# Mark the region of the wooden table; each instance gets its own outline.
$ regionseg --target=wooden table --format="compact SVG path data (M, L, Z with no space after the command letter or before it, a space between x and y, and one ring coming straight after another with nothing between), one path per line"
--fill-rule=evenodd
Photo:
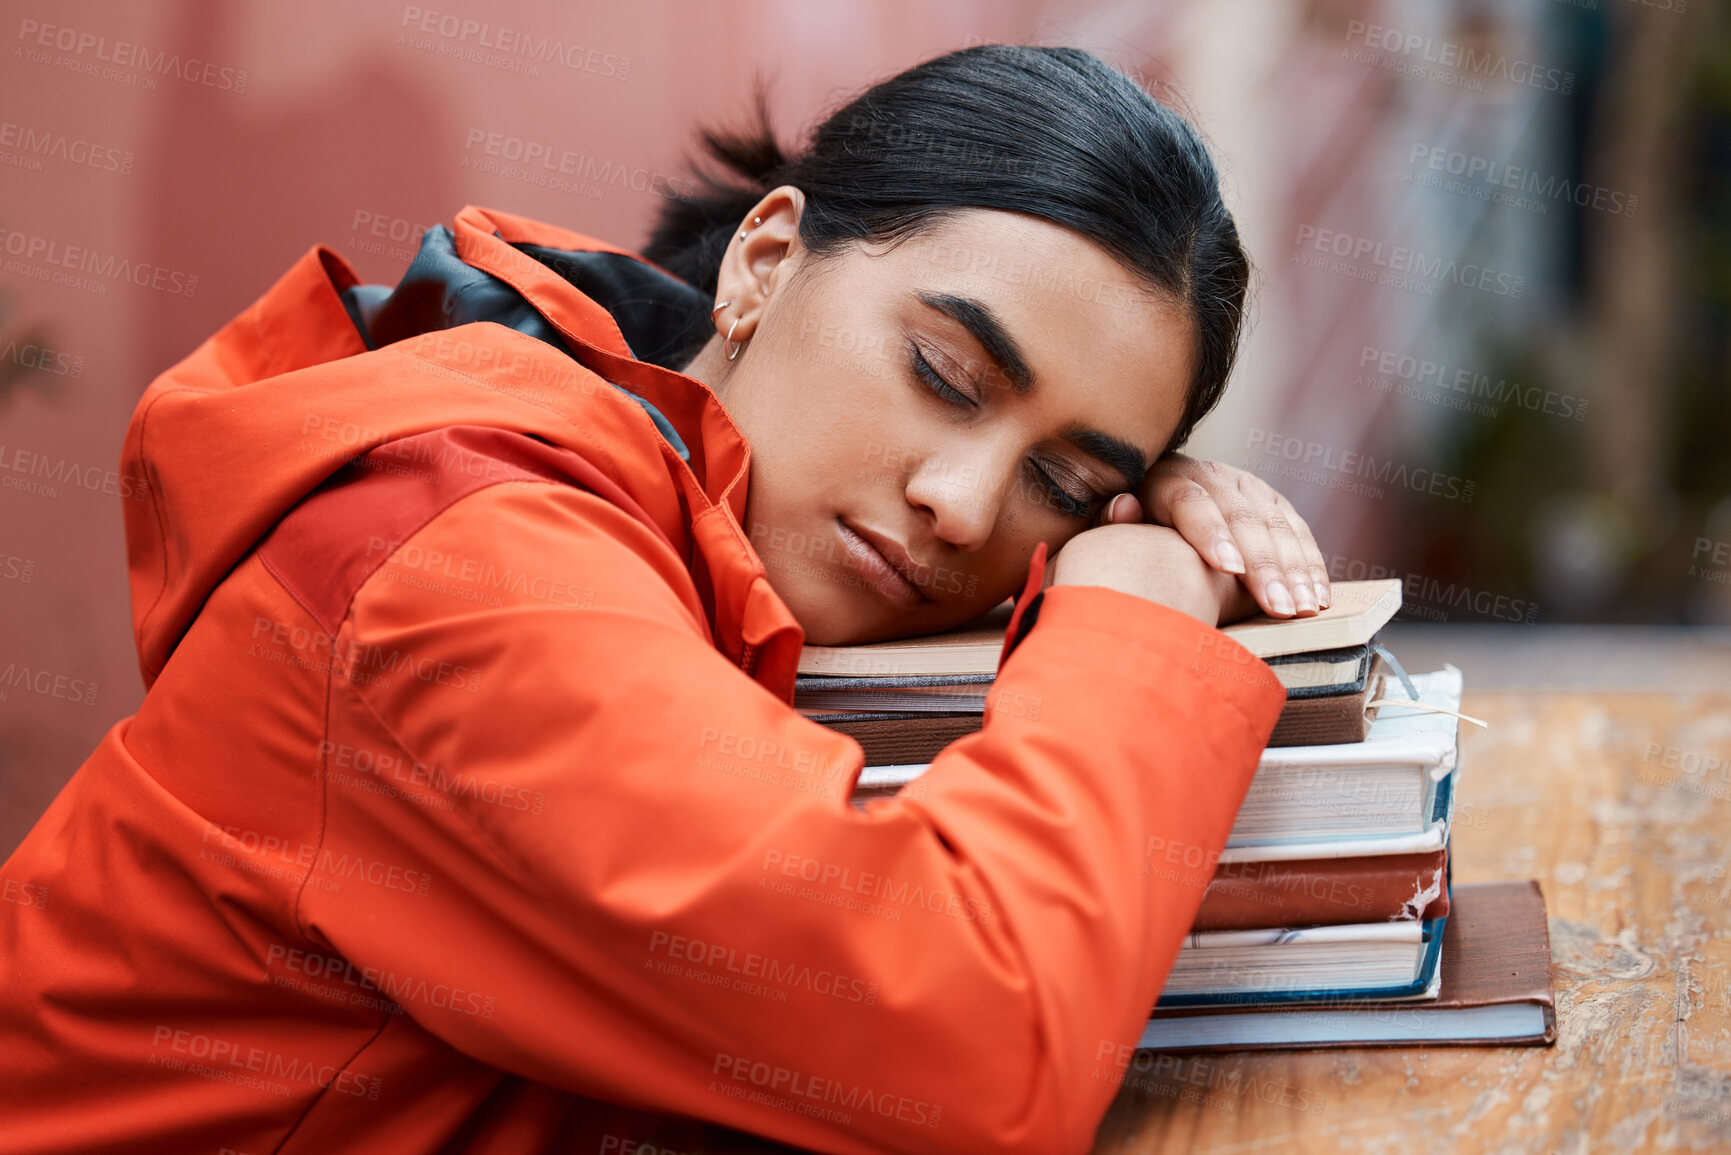
M1413 671L1453 661L1465 671L1464 711L1492 723L1488 730L1465 726L1453 851L1456 882L1537 878L1547 898L1559 1035L1554 1047L1383 1049L1175 1056L1138 1055L1097 1134L1095 1153L1378 1153L1485 1152L1500 1155L1572 1155L1658 1151L1731 1152L1731 632L1559 627L1395 626L1388 639ZM683 1123L663 1137L685 1155L793 1150L741 1134Z
M1462 710L1491 722L1489 731L1465 726L1457 822L1452 836L1456 882L1537 878L1548 903L1559 1036L1554 1048L1446 1048L1225 1054L1134 1065L1098 1133L1095 1152L1436 1152L1557 1153L1731 1150L1731 787L1731 679L1717 683L1723 692L1473 690L1471 668Z

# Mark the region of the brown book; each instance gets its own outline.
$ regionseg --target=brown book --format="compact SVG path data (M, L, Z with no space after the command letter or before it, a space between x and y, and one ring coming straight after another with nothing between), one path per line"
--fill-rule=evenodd
M1385 678L1379 663L1365 682L1364 688L1355 693L1309 697L1289 697L1268 742L1269 748L1361 742L1368 735L1374 712L1366 709L1368 703L1382 696Z
M852 736L861 744L867 766L900 765L928 764L943 748L956 739L981 729L984 715L978 711L953 714L880 713L808 715L827 727ZM899 787L882 792L893 794Z
M927 764L949 743L982 727L984 713L972 711L945 713L876 711L872 712L840 713L804 710L808 718L855 738L863 748L867 766ZM1380 671L1365 679L1365 688L1354 694L1288 699L1267 745L1271 747L1349 743L1365 740L1373 717L1364 707L1383 691Z
M1446 848L1427 853L1300 860L1221 863L1216 868L1192 926L1193 931L1231 930L1429 920L1450 914Z
M1166 1052L1371 1047L1395 1047L1551 1045L1557 1037L1544 895L1535 880L1455 886L1450 915L1444 925L1437 998L1424 1001L1355 1000L1280 1008L1261 1006L1156 1010L1141 1037L1138 1048Z

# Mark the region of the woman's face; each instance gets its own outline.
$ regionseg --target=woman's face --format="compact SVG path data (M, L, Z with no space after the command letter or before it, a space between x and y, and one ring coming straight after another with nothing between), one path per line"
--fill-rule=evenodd
M1180 421L1192 368L1194 336L1188 315L1078 234L1037 217L990 210L958 210L894 247L858 246L815 260L796 238L803 194L785 186L768 193L730 242L718 282L717 336L685 370L713 387L753 451L745 527L774 587L815 644L848 644L935 632L961 624L1021 590L1034 546L1045 540L1051 553L1090 524L1112 495L1135 490ZM739 352L727 361L720 337L731 329Z

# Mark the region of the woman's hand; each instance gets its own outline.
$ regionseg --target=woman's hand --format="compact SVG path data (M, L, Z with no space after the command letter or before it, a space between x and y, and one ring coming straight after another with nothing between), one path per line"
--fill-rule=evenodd
M1182 611L1212 626L1235 620L1255 611L1253 601L1238 578L1212 568L1178 532L1165 527L1142 524L1110 524L1087 529L1064 544L1049 565L1048 585L1094 585L1117 589Z
M1282 495L1252 473L1220 463L1171 454L1156 463L1138 494L1122 494L1106 505L1097 522L1102 526L1148 521L1173 528L1219 573L1238 575L1264 613L1277 617L1308 616L1329 605L1330 585L1323 557L1305 522Z

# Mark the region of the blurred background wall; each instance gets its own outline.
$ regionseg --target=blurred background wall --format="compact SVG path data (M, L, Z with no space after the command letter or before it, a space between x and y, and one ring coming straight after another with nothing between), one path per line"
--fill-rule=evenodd
M1213 145L1257 270L1252 329L1232 388L1190 449L1261 472L1316 528L1337 579L1400 576L1409 619L1454 622L1731 623L1731 19L1707 0L650 0L427 0L419 5L349 0L4 0L0 103L0 853L9 852L105 730L142 698L130 634L117 460L129 414L146 384L245 306L313 243L332 245L369 280L394 284L423 230L471 202L538 217L631 246L642 241L659 197L687 178L682 161L695 123L738 121L755 75L768 78L778 126L789 143L853 91L929 56L983 41L1071 44L1094 51L1194 118ZM512 161L535 145L581 157L567 178Z

